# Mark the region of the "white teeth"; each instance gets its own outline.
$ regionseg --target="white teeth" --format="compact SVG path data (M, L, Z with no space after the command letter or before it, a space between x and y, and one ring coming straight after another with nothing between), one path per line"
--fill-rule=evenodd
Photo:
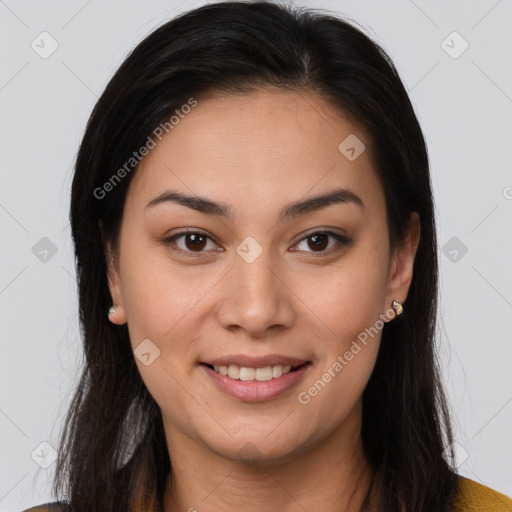
M284 366L280 365L257 368L240 367L236 365L223 366L214 365L214 370L222 375L231 377L229 378L245 381L267 381L272 379L281 377L282 375L291 371L292 366L288 365Z
M274 378L278 378L282 375L283 371L283 367L281 366L275 366L273 367L272 368L272 377Z
M272 379L273 377L273 370L271 366L266 366L268 367L258 368L255 371L255 379L258 381L267 381Z
M227 375L231 378L235 379L239 379L239 377L240 367L239 367L235 365L231 365L227 367Z
M255 374L256 370L253 368L241 367L239 370L239 379L245 381L251 381L255 379Z

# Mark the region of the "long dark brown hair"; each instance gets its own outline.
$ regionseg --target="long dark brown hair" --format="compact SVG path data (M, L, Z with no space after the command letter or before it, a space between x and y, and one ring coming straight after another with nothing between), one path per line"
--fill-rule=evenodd
M70 503L74 512L109 511L127 512L140 489L156 499L160 506L165 480L171 469L160 409L144 385L134 360L126 325L118 326L108 322L107 311L112 302L107 283L106 244L116 248L127 189L136 171L136 164L103 195L104 185L146 143L149 135L192 98L199 101L213 91L244 94L261 87L276 87L286 91L314 91L365 131L385 195L391 249L403 242L408 219L413 211L419 212L421 235L404 314L384 326L376 365L363 394L362 438L365 452L376 474L362 509L375 512L441 512L449 509L459 476L453 471L452 433L448 406L438 370L435 344L438 283L437 238L426 143L407 93L389 56L359 28L329 12L265 2L220 2L189 11L162 25L137 45L114 75L92 111L78 154L72 186L70 219L76 258L80 322L85 364L64 423L53 489L55 496ZM379 496L374 506L370 497Z

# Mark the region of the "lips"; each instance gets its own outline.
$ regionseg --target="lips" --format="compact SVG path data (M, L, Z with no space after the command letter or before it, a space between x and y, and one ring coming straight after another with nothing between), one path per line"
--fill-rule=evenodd
M282 374L275 378L259 380L248 380L232 378L228 375L223 375L212 369L205 363L200 364L201 369L217 389L228 395L239 400L247 402L260 402L273 399L298 386L301 381L303 381L311 368L311 363L305 362L294 369ZM249 366L244 369L249 371ZM277 368L284 368L278 365ZM227 366L220 366L221 369Z

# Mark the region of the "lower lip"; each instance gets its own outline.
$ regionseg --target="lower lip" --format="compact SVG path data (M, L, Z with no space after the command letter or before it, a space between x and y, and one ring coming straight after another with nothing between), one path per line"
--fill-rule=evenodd
M279 395L289 389L300 381L308 370L311 365L310 363L306 363L296 370L285 374L278 378L274 378L268 381L246 381L235 379L222 375L204 364L200 365L206 373L222 391L234 397L244 401L255 402L269 400Z

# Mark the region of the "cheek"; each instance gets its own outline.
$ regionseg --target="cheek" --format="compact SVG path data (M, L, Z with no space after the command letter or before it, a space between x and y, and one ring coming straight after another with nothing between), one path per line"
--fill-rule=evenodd
M162 255L161 250L158 256L150 250L145 252L140 249L136 252L127 250L123 265L123 293L129 334L137 366L146 387L163 411L170 414L166 409L173 403L172 409L181 411L180 421L184 421L183 428L186 429L187 421L186 412L187 394L183 392L183 384L189 378L187 374L190 362L193 358L194 338L197 334L197 324L194 320L198 310L197 306L207 290L211 287L210 280L200 280L198 276L192 272L184 273L170 266L169 259ZM146 343L152 359L154 354L158 354L148 366L137 357L137 349L143 340L150 340L151 344Z
M321 279L316 281L317 285L313 289L309 280L309 290L314 289L316 293L310 293L306 309L311 322L315 324L310 332L314 332L320 361L315 377L307 386L314 386L305 398L315 402L319 414L329 414L329 404L338 403L336 419L339 420L350 411L361 394L373 370L377 356L384 322L381 318L383 297L385 292L385 266L378 253L364 248L342 261L337 268ZM302 293L306 294L305 288Z
M337 278L324 288L325 294L318 294L317 303L310 309L322 312L315 320L315 338L317 342L317 353L320 357L317 370L301 390L303 394L299 397L299 403L309 408L312 416L325 418L324 428L328 430L338 424L349 414L361 396L374 368L379 349L384 322L380 317L381 312L377 275L362 275L354 271Z
M334 269L322 276L315 279L308 279L299 295L304 301L308 314L328 338L333 339L348 341L357 337L359 333L374 325L382 312L382 303L385 292L385 270L382 264L375 259L371 261L359 258L355 255L348 260L343 261Z
M373 347L361 347L361 351L353 355L350 361L346 360L343 356L328 361L327 365L320 370L310 382L306 382L298 398L299 405L302 409L304 422L309 424L311 428L320 431L316 434L322 435L322 432L329 432L348 418L361 398L364 390L373 370L377 353ZM323 418L320 427L315 423L315 418ZM378 347L378 339L374 347Z
M165 255L165 251L159 249L158 254L154 251L133 253L125 261L123 293L128 324L137 331L138 335L162 339L173 333L182 335L199 310L198 306L204 301L206 295L218 282L222 274L211 266L184 268L172 263L171 259Z

